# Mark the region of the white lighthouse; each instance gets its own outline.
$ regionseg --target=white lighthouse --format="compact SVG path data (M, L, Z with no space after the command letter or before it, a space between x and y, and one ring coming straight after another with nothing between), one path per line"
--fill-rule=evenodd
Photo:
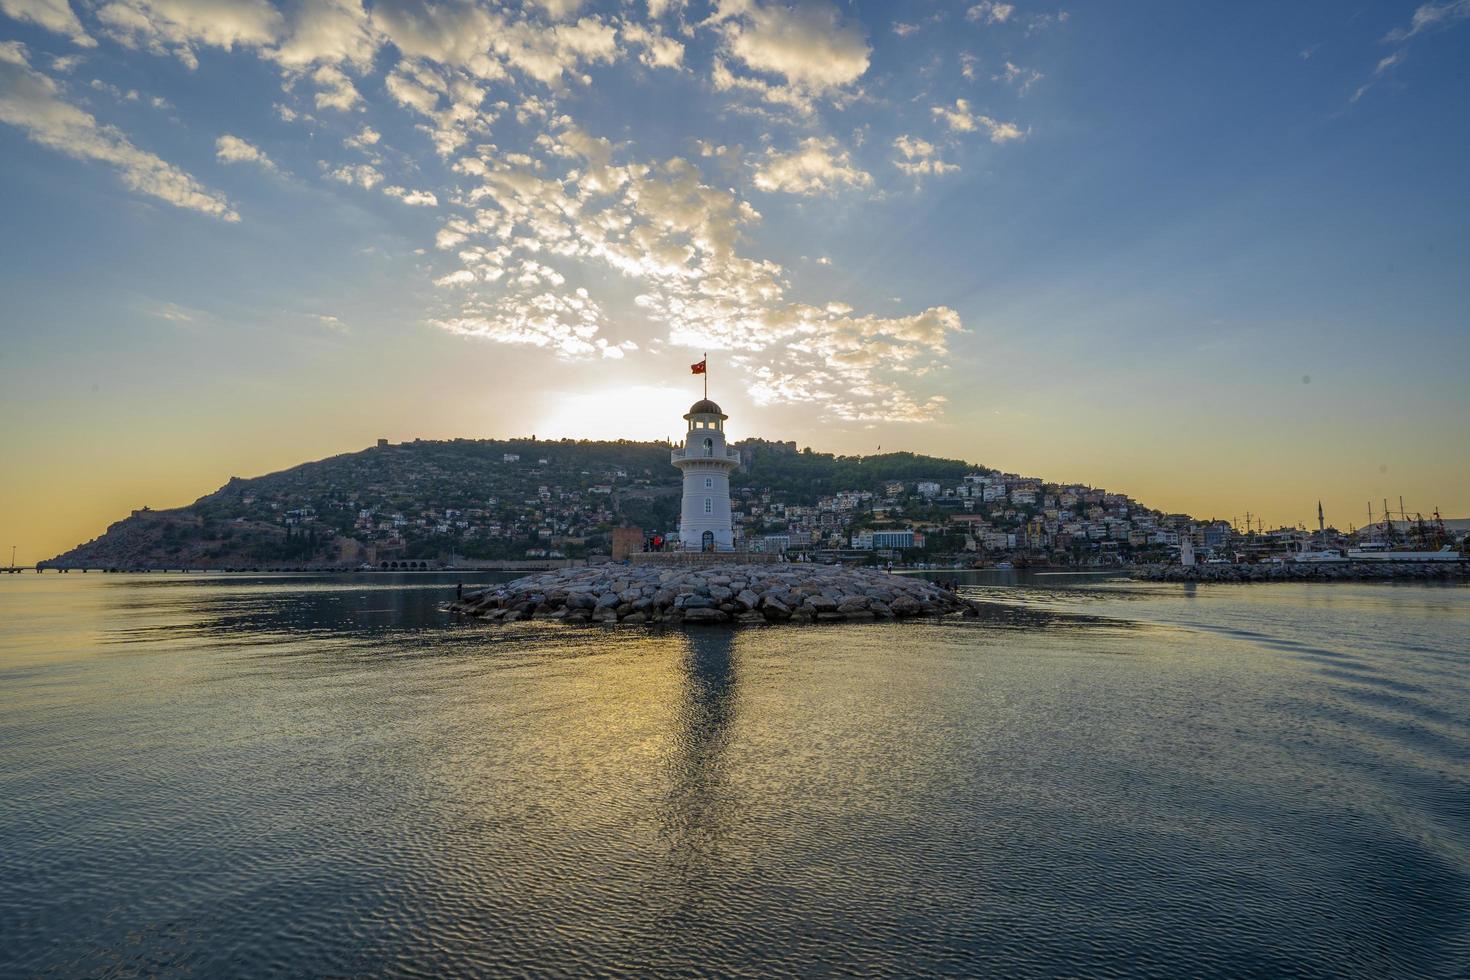
M688 426L685 444L671 453L671 463L683 473L683 492L679 538L681 551L734 551L730 501L729 475L740 463L740 452L726 448L723 424L727 417L716 403L705 398L693 404L685 416Z

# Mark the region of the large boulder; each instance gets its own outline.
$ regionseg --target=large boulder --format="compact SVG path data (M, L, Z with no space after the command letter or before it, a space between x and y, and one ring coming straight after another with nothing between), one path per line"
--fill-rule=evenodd
M683 609L683 622L688 623L714 623L727 621L729 617L726 613L718 609L706 607L687 608Z

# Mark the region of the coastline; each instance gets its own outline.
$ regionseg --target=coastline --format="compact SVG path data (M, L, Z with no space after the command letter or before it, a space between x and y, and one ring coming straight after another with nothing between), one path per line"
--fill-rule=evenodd
M1470 561L1434 562L1345 561L1341 562L1265 564L1204 564L1191 566L1167 565L1147 565L1135 567L1130 575L1138 581L1232 583L1282 582L1436 581L1443 582L1464 582L1470 579Z

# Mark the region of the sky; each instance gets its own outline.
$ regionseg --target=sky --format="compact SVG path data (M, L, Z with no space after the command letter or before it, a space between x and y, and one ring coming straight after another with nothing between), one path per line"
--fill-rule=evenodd
M700 389L688 366L708 352L710 392L730 416L729 430L846 454L909 449L1126 493L1165 511L1278 524L1314 521L1318 498L1339 527L1366 522L1368 501L1403 496L1408 509L1470 517L1470 1L1190 4L931 3L740 0L377 0L0 0L0 541L28 563L76 546L137 507L181 506L227 481L370 445L376 438L671 437Z

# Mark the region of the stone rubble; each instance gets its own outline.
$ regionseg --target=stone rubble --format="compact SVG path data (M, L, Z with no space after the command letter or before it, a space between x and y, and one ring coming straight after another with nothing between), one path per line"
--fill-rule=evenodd
M724 564L694 568L610 565L579 567L537 574L470 592L448 605L450 611L499 623L541 618L579 623L804 623L828 621L863 621L978 614L976 604L924 579L894 575L868 568L799 564Z

